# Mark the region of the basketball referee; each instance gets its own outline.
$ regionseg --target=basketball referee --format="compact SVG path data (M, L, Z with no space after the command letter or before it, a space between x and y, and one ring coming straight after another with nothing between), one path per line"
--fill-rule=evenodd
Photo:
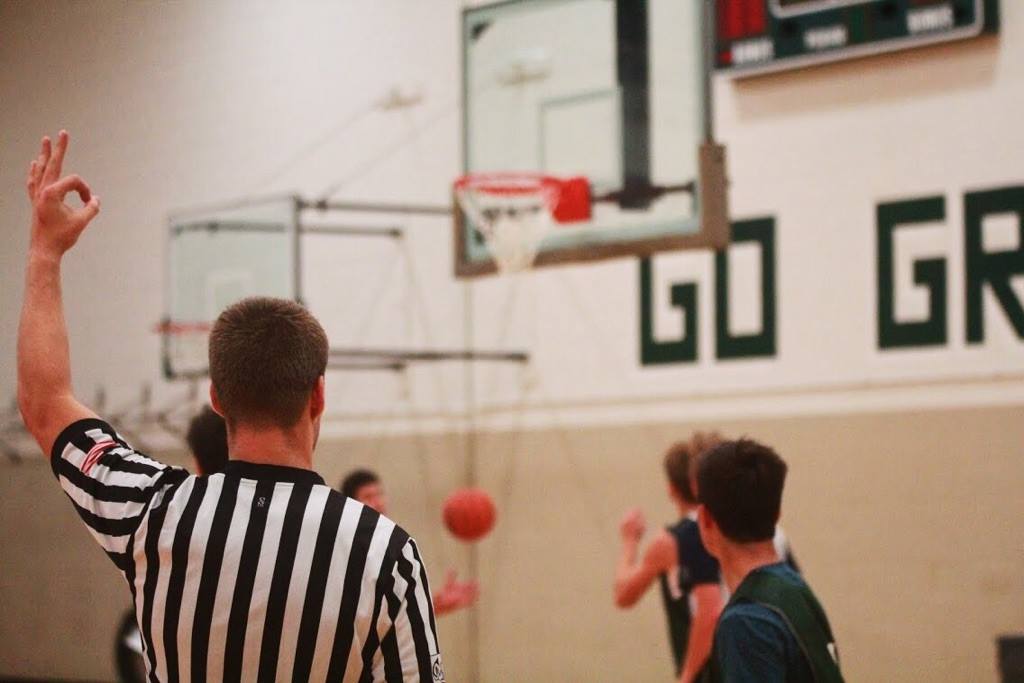
M389 519L326 486L310 466L323 412L327 340L319 323L301 306L281 299L247 299L229 308L218 318L210 336L211 400L227 422L230 460L222 473L199 477L155 461L133 450L111 427L78 402L72 394L68 340L62 307L60 267L62 258L99 211L99 200L78 175L60 177L69 136L63 130L54 146L44 137L40 155L30 166L27 186L33 207L25 293L18 337L18 402L26 425L51 460L53 471L86 526L128 581L140 626L150 681L271 681L275 680L440 681L444 679L426 573L415 542ZM63 197L77 191L85 206L72 209Z

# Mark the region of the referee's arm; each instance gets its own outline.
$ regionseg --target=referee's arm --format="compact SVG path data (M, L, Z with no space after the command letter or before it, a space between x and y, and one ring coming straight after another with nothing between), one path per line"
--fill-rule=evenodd
M409 538L402 548L393 569L393 598L399 608L393 619L393 644L386 638L382 645L387 680L409 680L417 678L421 681L444 682L444 673L437 638L435 617L425 568L414 539ZM391 673L400 668L401 678Z
M54 148L48 138L43 138L39 155L30 165L27 182L28 195L32 205L32 224L26 276L26 285L18 333L18 405L27 428L45 453L50 453L54 442L63 429L77 420L96 417L94 413L76 400L72 393L68 337L63 312L61 286L61 262L64 254L73 246L84 229L99 212L99 201L77 174L61 178L62 165L68 142L68 134L62 130ZM75 210L64 203L64 196L76 191L86 206Z
M133 452L110 427L74 398L71 382L69 345L63 310L61 286L61 262L64 254L73 246L86 226L99 213L99 203L83 180L74 174L61 179L62 164L69 137L62 130L55 147L44 137L39 155L30 165L26 188L32 205L32 222L24 298L19 327L17 352L18 404L24 423L45 454L49 454L55 475L89 530L114 563L123 570L127 567L126 547L145 506L173 470ZM75 210L64 203L64 196L76 191L86 206ZM184 472L173 473L180 480Z

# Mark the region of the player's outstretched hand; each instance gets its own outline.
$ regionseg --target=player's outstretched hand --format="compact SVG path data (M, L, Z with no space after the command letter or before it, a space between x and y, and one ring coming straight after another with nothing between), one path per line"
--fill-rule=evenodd
M620 533L623 541L639 541L642 537L645 531L645 522L643 514L640 508L633 508L625 513L620 523Z
M435 592L433 599L435 612L440 615L471 606L479 596L479 585L474 581L458 581L455 570L449 569L446 576L446 580L441 589Z
M32 224L31 249L49 256L60 257L73 246L84 229L100 211L100 202L82 178L74 174L61 177L63 163L69 140L67 132L62 130L54 147L48 137L43 137L39 156L30 165L27 182L28 195L32 205ZM76 192L85 206L74 208L65 203L64 199L70 192Z

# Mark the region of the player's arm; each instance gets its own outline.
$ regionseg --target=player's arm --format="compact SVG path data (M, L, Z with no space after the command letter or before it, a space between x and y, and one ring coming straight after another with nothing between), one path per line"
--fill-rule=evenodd
M433 593L433 605L436 616L441 616L473 605L479 594L479 588L476 581L458 581L455 570L451 569L447 572L445 584L438 590Z
M693 614L679 683L693 683L706 662L711 652L716 625L723 606L722 601L721 589L718 583L702 583L693 587L690 595L693 602Z
M638 562L639 546L644 530L644 522L639 510L632 510L625 516L620 527L622 546L614 583L614 594L615 604L621 608L628 608L635 604L644 594L658 575L667 571L677 562L675 541L667 531L663 530L654 537Z
M27 188L32 207L32 221L24 297L19 327L17 349L18 403L25 425L45 453L49 454L59 433L72 422L95 415L76 400L72 393L68 337L63 312L61 285L61 262L64 254L73 246L84 229L99 212L99 200L77 174L61 178L62 165L68 142L68 134L62 131L54 148L48 138L43 139L39 156L30 165ZM76 191L85 205L76 209L64 204L64 197Z

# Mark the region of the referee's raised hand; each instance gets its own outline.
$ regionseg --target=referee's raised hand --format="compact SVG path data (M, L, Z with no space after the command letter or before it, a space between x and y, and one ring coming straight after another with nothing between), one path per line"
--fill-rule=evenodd
M30 164L27 181L27 192L33 207L31 245L32 250L57 257L62 255L73 246L84 229L100 211L99 197L93 195L85 181L75 173L61 178L63 163L69 140L68 132L62 130L59 134L56 145L52 145L49 137L43 137L39 156ZM65 196L76 191L85 206L74 208L65 203Z

